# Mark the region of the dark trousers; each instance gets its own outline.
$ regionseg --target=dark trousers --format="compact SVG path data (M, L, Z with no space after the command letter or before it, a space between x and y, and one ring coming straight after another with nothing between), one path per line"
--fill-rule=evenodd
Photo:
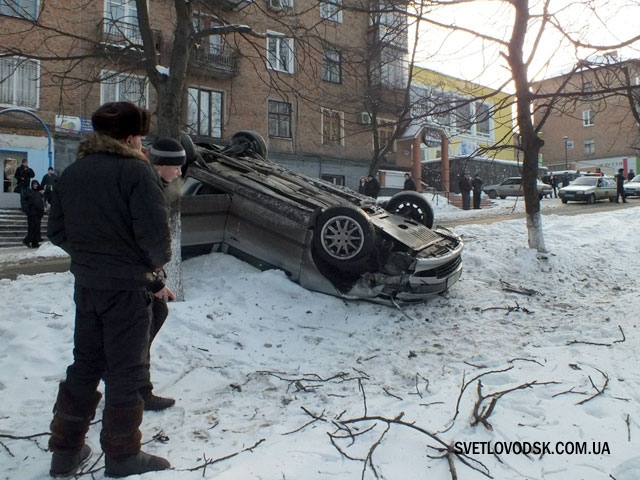
M167 318L169 313L166 301L160 299L154 296L153 298L152 313L152 318L150 330L150 335L148 359L150 365L150 352L151 344ZM154 389L149 375L148 383L142 386L141 393L145 394L150 392Z
M28 226L27 231L27 235L24 239L24 242L28 244L34 244L38 243L42 241L41 234L41 221L42 217L39 213L35 215L27 215L27 222Z
M625 202L626 202L626 196L623 187L618 187L617 190L615 203L619 203L619 198L622 197L622 201Z
M66 385L73 396L83 398L90 398L94 395L99 383L102 378L105 384L105 405L134 405L140 401L139 390L149 383L149 357L150 331L152 319L152 293L146 290L119 291L91 289L76 285L74 296L76 311L74 342L74 361L67 369Z
M465 210L469 210L470 208L471 199L470 198L470 193L469 191L463 192L465 191L461 192L463 204L463 209Z
M476 209L480 209L481 201L481 191L474 191L473 194L473 208Z

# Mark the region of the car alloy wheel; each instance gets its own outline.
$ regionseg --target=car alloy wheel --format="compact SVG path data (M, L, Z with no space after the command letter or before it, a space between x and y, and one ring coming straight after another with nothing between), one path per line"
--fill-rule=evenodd
M317 254L326 262L338 268L342 267L347 268L351 261L368 256L373 251L375 234L373 227L364 211L358 208L349 206L335 206L327 209L319 216L314 239Z
M427 199L419 193L415 192L400 192L392 197L388 202L385 209L390 212L411 219L432 229L434 218L434 213L432 208Z

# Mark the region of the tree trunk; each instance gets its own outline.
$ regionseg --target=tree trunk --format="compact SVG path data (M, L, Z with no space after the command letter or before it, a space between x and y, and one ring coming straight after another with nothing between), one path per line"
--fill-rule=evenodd
M517 124L519 129L521 142L520 147L523 153L522 187L524 195L529 247L542 252L545 248L540 210L540 202L537 190L537 176L539 151L543 142L537 135L532 119L531 107L532 97L528 75L528 67L524 59L524 46L530 17L529 12L529 0L513 0L512 4L515 9L515 20L511 38L509 44L509 52L508 59L516 91Z

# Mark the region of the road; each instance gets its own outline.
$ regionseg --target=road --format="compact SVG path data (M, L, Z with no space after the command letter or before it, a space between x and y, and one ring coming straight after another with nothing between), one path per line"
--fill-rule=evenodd
M42 273L69 271L69 258L38 258L27 261L23 260L17 262L1 264L0 278L14 279L20 274L32 275ZM600 202L590 205L578 203L570 203L547 211L543 211L543 215L577 215L619 210L636 206L640 206L640 200L632 199L626 204L619 204L607 202ZM460 225L475 224L484 224L520 218L524 218L525 213L513 213L515 214L489 215L465 219L458 218L454 220L444 221L438 221L435 223L452 228Z

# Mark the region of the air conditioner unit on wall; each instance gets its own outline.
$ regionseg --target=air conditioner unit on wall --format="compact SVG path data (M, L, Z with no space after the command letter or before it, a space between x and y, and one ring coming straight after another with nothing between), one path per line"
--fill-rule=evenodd
M281 11L283 8L283 0L267 0L268 2L268 8L275 11Z
M359 115L359 123L363 125L370 125L371 123L371 115L367 112L361 112Z

